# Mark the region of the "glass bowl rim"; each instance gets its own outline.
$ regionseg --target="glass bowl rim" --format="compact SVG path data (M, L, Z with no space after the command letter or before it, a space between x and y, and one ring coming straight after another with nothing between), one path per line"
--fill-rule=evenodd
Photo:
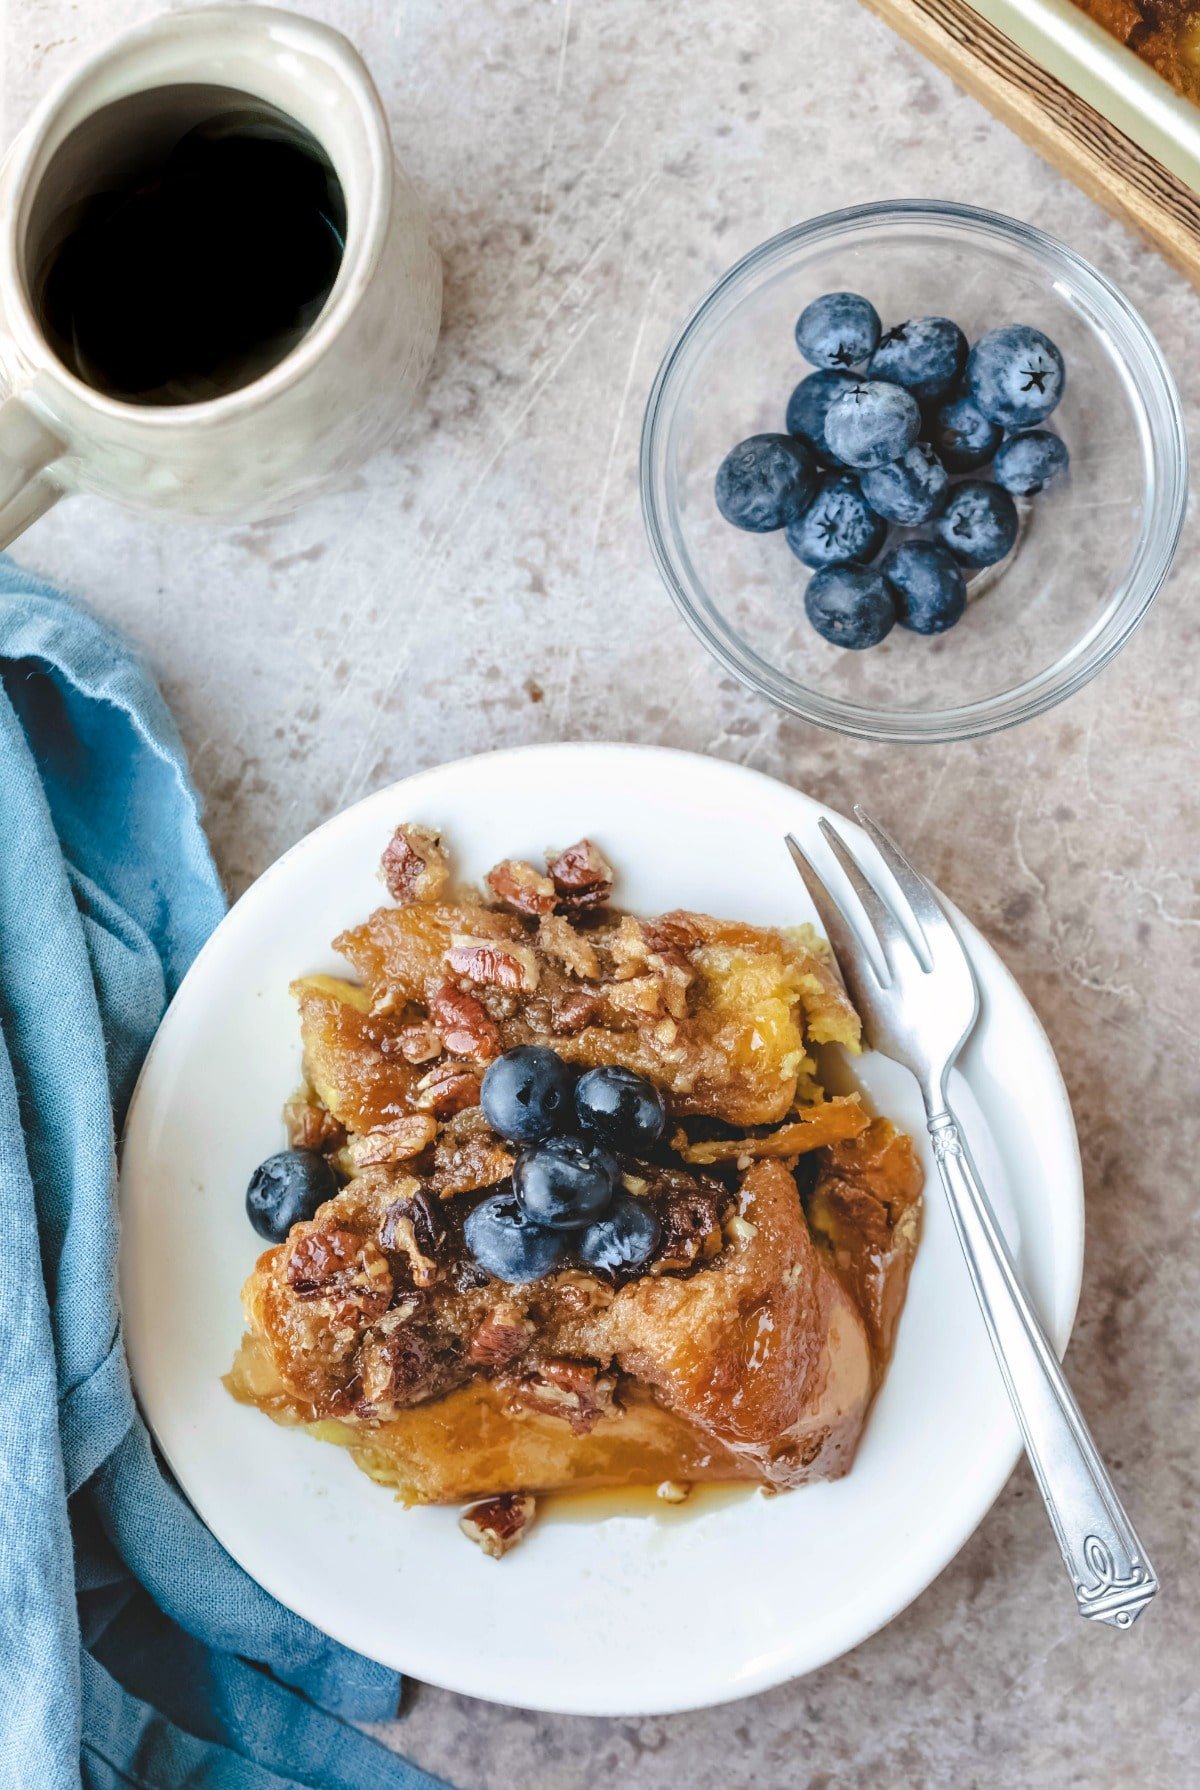
M742 256L705 293L673 337L661 361L648 396L641 433L639 479L643 517L653 557L672 598L690 627L725 670L784 710L823 727L864 738L899 743L940 742L983 736L1041 715L1086 685L1122 648L1146 614L1171 569L1185 521L1188 495L1188 450L1182 405L1173 375L1149 326L1119 288L1076 251L1037 227L989 210L952 201L912 199L876 201L827 212L775 234ZM674 380L698 333L715 311L740 288L803 245L850 234L874 223L921 225L933 221L1016 245L1065 280L1074 296L1087 298L1112 337L1124 370L1142 441L1142 464L1148 492L1141 528L1121 585L1092 634L1051 665L1011 688L959 706L929 711L891 711L808 690L768 662L735 635L704 591L693 592L676 566L656 482L656 466L663 460Z

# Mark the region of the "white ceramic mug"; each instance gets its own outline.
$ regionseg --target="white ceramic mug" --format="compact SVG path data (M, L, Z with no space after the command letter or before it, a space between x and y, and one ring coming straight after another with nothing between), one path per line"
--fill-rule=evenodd
M65 493L84 489L145 510L240 521L286 510L310 495L336 488L401 426L428 372L441 318L441 270L421 205L395 159L381 102L361 58L340 34L319 23L271 8L237 3L165 15L117 39L45 100L13 145L0 174L0 548ZM122 146L108 141L105 109L130 96L191 83L238 90L290 116L321 144L344 190L347 222L344 252L330 296L310 329L283 359L250 383L203 402L157 405L120 401L92 388L60 362L38 322L29 289L40 221L70 201L73 187Z

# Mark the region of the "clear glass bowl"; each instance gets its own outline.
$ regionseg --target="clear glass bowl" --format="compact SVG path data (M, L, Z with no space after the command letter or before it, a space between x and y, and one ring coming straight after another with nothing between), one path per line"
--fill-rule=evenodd
M704 298L666 353L649 397L641 444L641 495L651 546L669 589L694 631L729 671L782 707L817 724L882 741L939 741L985 734L1044 712L1087 682L1115 655L1146 612L1172 564L1185 514L1189 468L1179 395L1160 349L1142 319L1110 282L1065 246L1022 222L948 202L911 201L868 205L825 215L768 240L733 267ZM713 478L726 451L752 433L784 430L787 398L808 369L794 345L794 320L811 298L838 288L863 292L888 324L923 314L951 315L971 338L1013 321L1034 324L1058 343L1068 367L1065 396L1050 422L1071 449L1070 475L1022 507L1022 532L1012 558L971 581L972 601L962 621L945 636L926 638L897 627L878 648L854 653L823 642L806 620L802 598L808 570L789 552L782 533L755 536L726 525L714 505Z

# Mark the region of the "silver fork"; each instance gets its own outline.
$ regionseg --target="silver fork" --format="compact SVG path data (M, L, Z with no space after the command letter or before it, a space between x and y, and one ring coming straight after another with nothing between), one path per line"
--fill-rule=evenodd
M921 1086L934 1155L990 1338L1082 1615L1128 1630L1158 1591L1158 1581L1108 1475L1048 1340L1025 1294L946 1094L947 1075L978 1018L979 999L974 974L956 931L933 891L882 829L857 806L855 812L909 906L902 922L835 829L823 819L819 829L857 898L885 967L881 975L852 924L792 835L786 841L826 931L871 1047L911 1070Z

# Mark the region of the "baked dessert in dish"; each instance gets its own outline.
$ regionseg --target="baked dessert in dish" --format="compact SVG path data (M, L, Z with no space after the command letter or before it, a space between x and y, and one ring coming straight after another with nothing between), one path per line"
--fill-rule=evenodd
M1195 0L1076 0L1074 2L1190 100L1200 103L1200 4Z
M382 856L391 901L334 941L356 979L310 976L295 983L306 1081L285 1112L290 1147L256 1170L246 1201L254 1224L271 1241L243 1288L247 1333L226 1382L234 1397L346 1447L358 1465L409 1503L474 1503L463 1528L496 1555L521 1536L539 1493L645 1485L675 1499L701 1481L751 1481L776 1492L848 1471L890 1356L919 1234L922 1172L910 1140L853 1096L825 1093L815 1052L830 1043L858 1051L861 1028L824 943L809 928L769 929L680 910L646 920L612 907L613 871L588 839L535 864L506 860L488 873L485 892L452 888L447 851L431 829L401 825Z

